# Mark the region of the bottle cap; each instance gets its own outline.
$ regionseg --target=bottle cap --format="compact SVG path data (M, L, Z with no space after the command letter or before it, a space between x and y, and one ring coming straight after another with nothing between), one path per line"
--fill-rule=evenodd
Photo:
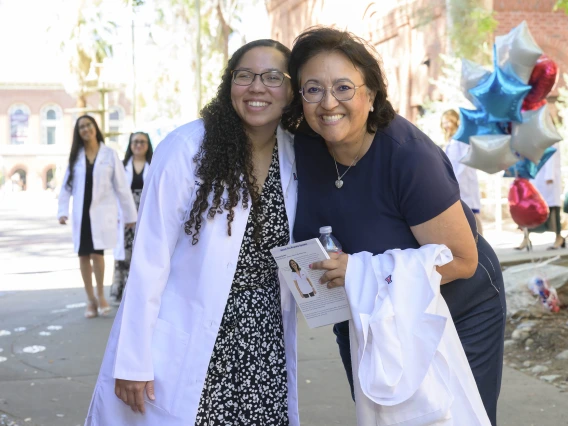
M319 230L320 234L328 234L332 233L332 227L330 226L323 226L322 228L321 226Z

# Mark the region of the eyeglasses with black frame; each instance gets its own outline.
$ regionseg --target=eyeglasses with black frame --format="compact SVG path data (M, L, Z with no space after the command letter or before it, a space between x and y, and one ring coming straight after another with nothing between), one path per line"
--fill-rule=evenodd
M343 102L351 100L354 96L358 88L365 86L364 82L359 87L349 80L340 80L330 87L326 88L314 82L307 82L299 91L306 102L311 103L320 103L329 89L331 93L338 101Z
M247 70L237 70L239 69L231 71L233 81L236 85L243 86L248 86L252 84L257 75L259 76L261 81L265 86L273 88L282 86L285 78L291 78L287 73L283 73L275 70L262 73L258 74Z

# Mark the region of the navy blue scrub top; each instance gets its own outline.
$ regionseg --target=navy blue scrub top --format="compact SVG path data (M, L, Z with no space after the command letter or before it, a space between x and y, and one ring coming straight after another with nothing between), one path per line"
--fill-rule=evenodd
M420 248L409 227L423 223L439 215L460 199L459 187L450 162L445 153L424 134L404 118L397 116L387 128L377 131L371 146L365 155L342 178L344 184L341 189L336 189L337 174L333 158L321 137L298 132L295 137L295 147L298 183L298 200L294 231L295 242L318 237L320 226L332 226L334 235L342 245L345 253L354 253L365 251L380 255L390 249ZM338 163L340 176L348 167Z
M298 202L293 234L295 241L301 241L319 236L319 227L329 225L347 253L366 251L376 255L395 248L420 248L409 227L417 225L436 217L460 199L459 187L450 162L443 151L439 148L423 133L402 117L397 116L386 129L378 131L369 150L343 178L344 185L340 190L335 187L337 176L333 159L321 137L297 133L295 137L295 145L298 185ZM499 261L491 247L477 232L475 218L468 206L462 202L463 208L474 236L478 239L477 247L479 260L478 268L472 278L456 280L441 287L441 293L445 299L455 321L468 316L468 312L488 300L498 296L494 283L502 283ZM340 175L346 171L348 167L338 164Z

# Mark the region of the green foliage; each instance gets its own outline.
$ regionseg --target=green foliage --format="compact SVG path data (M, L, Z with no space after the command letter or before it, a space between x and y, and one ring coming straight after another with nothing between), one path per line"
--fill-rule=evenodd
M483 0L450 0L450 9L449 11L452 24L449 33L452 45L454 55L475 61L484 64L490 64L492 56L490 45L493 33L497 27L498 23L494 16L494 12L483 7Z
M112 19L113 11L109 4L105 5L101 0L83 0L77 11L77 15L69 22L48 27L48 36L59 41L62 54L68 64L68 76L64 79L66 90L77 97L77 106L84 107L86 103L86 78L93 63L101 63L106 58L113 57L113 45L116 41L117 31L117 25Z
M557 1L554 6L554 11L559 10L561 10L568 14L568 0L557 0Z

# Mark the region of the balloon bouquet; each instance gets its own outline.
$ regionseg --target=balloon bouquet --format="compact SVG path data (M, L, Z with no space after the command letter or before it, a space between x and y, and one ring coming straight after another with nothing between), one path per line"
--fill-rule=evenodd
M494 49L494 69L492 73L479 65L467 60L462 60L461 88L466 98L476 106L475 110L460 108L460 126L453 138L470 145L470 149L461 162L469 166L492 174L505 170L504 176L515 178L508 195L510 212L513 219L525 232L546 222L549 214L548 206L538 191L530 182L557 149L551 146L562 139L555 127L548 108L546 98L556 82L557 67L554 61L546 56L534 40L525 21L505 35L496 37ZM534 277L529 283L529 288L541 301L543 307L548 311L555 312L559 311L559 304L553 287L543 277Z
M556 150L552 145L561 140L552 120L547 104L546 97L556 82L557 67L554 61L546 56L534 40L525 21L505 35L496 37L494 49L494 69L492 73L479 65L464 59L462 63L461 86L465 96L478 108L474 110L460 108L460 126L453 138L470 145L470 151L460 162L491 174L505 170L504 176L515 178L509 192L509 205L512 218L522 229L533 228L542 224L547 220L549 212L547 204L530 181Z

